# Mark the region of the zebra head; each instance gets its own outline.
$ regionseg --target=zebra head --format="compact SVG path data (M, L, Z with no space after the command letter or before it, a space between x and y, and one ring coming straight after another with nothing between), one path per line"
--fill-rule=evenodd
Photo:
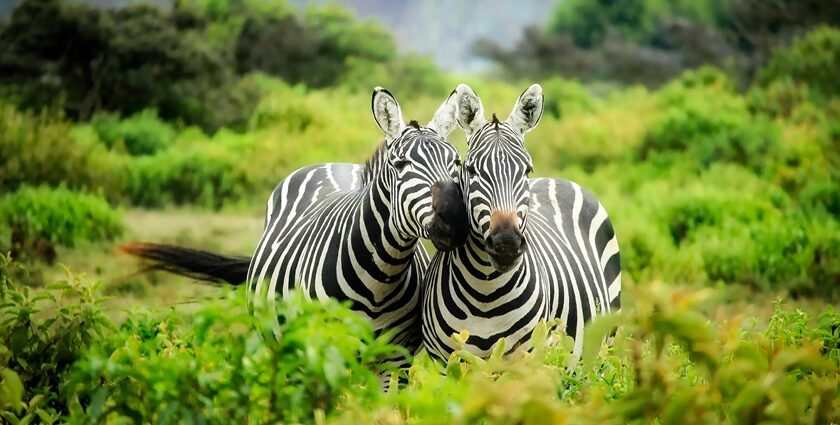
M455 91L460 94L455 113L459 125L464 129L468 139L468 152L461 173L461 186L467 208L470 232L484 247L494 268L500 272L505 272L518 265L527 246L524 232L530 204L529 174L532 170L532 160L524 145L524 134L534 128L540 119L543 111L543 97L541 85L531 85L518 99L509 117L504 121L499 121L494 114L490 121L485 119L481 101L472 89L462 83Z
M451 250L463 244L467 238L466 213L461 192L456 180L460 163L459 152L444 139L456 124L454 116L454 99L452 94L438 110L432 120L425 126L420 126L415 120L405 125L400 107L393 94L378 86L373 92L372 107L375 120L386 136L384 172L390 185L391 220L393 225L403 237L420 237L430 239L438 250Z

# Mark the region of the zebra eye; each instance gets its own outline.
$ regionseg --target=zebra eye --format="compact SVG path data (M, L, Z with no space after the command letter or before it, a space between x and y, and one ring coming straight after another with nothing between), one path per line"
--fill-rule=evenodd
M454 162L456 166L456 167L460 167L461 166L461 162L460 158L456 158L454 161Z
M529 176L533 171L533 167L530 165L528 165L525 171L526 176Z
M476 175L476 171L473 165L471 164L465 164L464 167L467 172L472 175Z
M406 166L410 164L410 161L406 159L402 158L400 158L392 163L393 167L398 171L402 171Z

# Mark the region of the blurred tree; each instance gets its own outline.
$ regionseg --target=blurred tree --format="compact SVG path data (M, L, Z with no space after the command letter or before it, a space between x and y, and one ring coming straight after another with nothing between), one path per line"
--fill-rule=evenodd
M383 63L396 58L396 47L391 35L380 26L372 21L356 21L350 12L337 6L328 6L321 8L314 8L307 11L304 21L318 36L319 41L314 61L309 66L308 72L309 76L304 82L314 86L322 86L334 84L348 71L348 57L374 63Z
M146 108L155 108L163 119L199 125L209 132L223 126L244 127L259 95L254 85L240 80L246 74L257 70L291 82L320 87L339 83L351 69L351 64L367 63L372 67L394 60L397 54L392 36L374 22L358 20L346 10L335 6L310 9L301 20L284 1L266 2L259 0L179 0L169 10L143 3L107 9L61 0L23 0L0 31L0 90L20 107L40 109L49 106L59 106L73 119L86 120L101 111L129 115Z
M9 23L0 35L4 49L0 54L0 82L10 89L21 106L39 108L59 102L70 117L86 120L98 111L114 111L124 114L131 114L149 106L157 108L165 118L181 118L184 98L200 95L207 88L217 86L224 78L224 67L217 55L203 45L197 33L184 29L199 24L194 16L191 22L185 14L170 15L153 6L140 4L117 9L101 10L86 5L74 5L56 0L24 0L14 12Z
M559 73L588 80L593 79L659 85L686 69L704 65L713 65L727 68L749 81L766 60L772 48L821 23L840 26L840 0L736 0L729 2L721 0L692 1L688 0L567 0L558 4L545 29L527 28L514 48L506 49L491 41L484 40L474 44L474 52L499 64L504 71L515 76L540 77Z

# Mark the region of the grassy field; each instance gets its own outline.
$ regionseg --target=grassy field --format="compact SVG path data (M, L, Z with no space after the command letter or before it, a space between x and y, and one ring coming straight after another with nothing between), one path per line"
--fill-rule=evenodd
M136 309L161 310L171 308L181 311L194 311L201 303L226 293L224 289L164 272L142 272L142 262L116 250L120 243L135 241L169 243L234 255L250 256L261 234L264 219L256 214L240 212L211 212L193 209L169 209L160 210L129 210L123 215L127 233L119 240L109 243L70 248L59 248L59 264L52 266L41 263L30 270L47 282L59 280L65 276L65 267L74 273L84 273L88 279L102 281L102 292L108 296L109 311L115 319L124 318L124 310ZM725 285L721 283L715 289L715 302L704 306L704 313L710 321L720 324L733 321L746 323L752 321L759 325L765 325L777 300L783 300L791 308L799 309L814 317L827 308L840 306L836 302L815 297L791 298L784 290L756 292L748 286L735 284ZM702 290L702 284L670 284L678 290ZM623 300L624 308L633 308L634 300L625 294ZM626 274L625 281L633 285L634 277ZM650 285L650 281L636 285ZM432 254L435 248L428 246Z

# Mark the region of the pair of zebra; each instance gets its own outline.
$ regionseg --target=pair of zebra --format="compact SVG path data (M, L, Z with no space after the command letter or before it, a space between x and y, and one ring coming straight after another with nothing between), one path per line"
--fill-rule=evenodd
M619 307L620 265L618 244L606 211L593 195L571 181L548 178L529 178L533 162L524 144L524 135L536 126L543 112L542 87L533 84L520 96L507 120L486 120L481 100L471 88L461 83L423 127L413 120L406 126L398 102L387 90L375 88L372 98L373 117L387 138L364 165L341 163L310 165L291 173L274 190L268 200L263 234L251 258L235 258L172 245L134 243L122 247L126 252L155 261L155 267L199 279L248 284L250 300L265 299L270 304L298 289L311 298L349 300L353 309L370 319L377 331L392 330L394 342L414 351L422 345L433 355L445 358L457 348L451 334L467 329L469 333L464 349L485 357L496 342L504 338L508 352L525 342L539 321L560 318L575 341L574 358L581 353L584 321ZM468 151L462 167L458 150L444 140L459 125L468 138ZM418 238L429 238L438 250L432 261Z

